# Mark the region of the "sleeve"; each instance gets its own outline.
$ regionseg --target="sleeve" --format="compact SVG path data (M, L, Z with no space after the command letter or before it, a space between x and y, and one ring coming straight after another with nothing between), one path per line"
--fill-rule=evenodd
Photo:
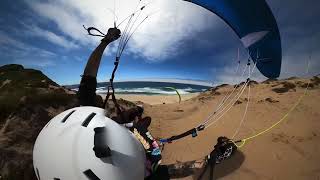
M81 106L95 106L96 91L97 83L96 77L88 76L83 75L81 81L79 88L78 94L78 98Z

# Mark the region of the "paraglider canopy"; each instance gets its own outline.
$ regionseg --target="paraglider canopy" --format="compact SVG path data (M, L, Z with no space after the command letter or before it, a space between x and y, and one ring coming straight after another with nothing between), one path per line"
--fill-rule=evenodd
M247 48L252 59L261 73L268 78L275 78L279 77L281 68L282 55L280 34L278 28L277 23L273 15L273 14L265 0L184 0L198 5L205 8L219 16L221 18L231 27L241 40L245 48Z
M179 92L176 88L172 87L164 87L167 89L175 91L178 96L179 100L179 103L181 103L181 96Z

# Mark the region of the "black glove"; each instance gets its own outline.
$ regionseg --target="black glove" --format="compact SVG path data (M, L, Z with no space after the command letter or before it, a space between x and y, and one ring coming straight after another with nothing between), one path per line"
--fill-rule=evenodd
M107 41L112 42L118 39L121 35L121 31L119 29L115 28L110 28L108 31L107 35L105 37L102 41Z

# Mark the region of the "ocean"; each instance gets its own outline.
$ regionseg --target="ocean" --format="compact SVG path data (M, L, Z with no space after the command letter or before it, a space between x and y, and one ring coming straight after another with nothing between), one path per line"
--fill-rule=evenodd
M116 94L133 94L154 95L175 95L176 93L175 91L166 87L172 87L176 89L181 95L186 94L193 93L197 93L205 91L212 87L199 85L185 84L180 83L162 82L144 82L140 81L138 82L115 82L114 85ZM108 83L104 82L105 83L98 83L97 85L97 89L96 93L99 94L105 94L107 93L107 89ZM73 90L78 90L78 85L73 85L69 86L65 86Z

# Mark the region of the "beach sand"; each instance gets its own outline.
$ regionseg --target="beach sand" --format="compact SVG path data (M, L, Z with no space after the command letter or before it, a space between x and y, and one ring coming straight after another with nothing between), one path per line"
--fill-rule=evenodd
M179 103L179 99L178 95L136 95L132 94L128 95L124 94L116 94L116 98L118 99L122 99L127 100L133 102L141 102L152 105L163 104L163 103L166 104ZM199 95L199 93L191 93L187 94L181 95L181 100L184 101L190 99ZM103 98L104 100L106 95L104 94L100 94Z
M315 88L308 91L307 95L303 99L296 109L291 112L285 121L267 133L250 141L233 157L216 166L214 173L215 179L236 180L240 179L249 180L289 179L292 180L301 179L315 180L320 179L320 92L319 88ZM122 96L122 98L135 101L137 100L145 102L145 115L149 116L153 119L150 130L156 138L169 137L186 131L196 126L205 119L215 108L225 95L233 89L233 86L224 86L213 92L207 92L198 96L189 97L181 103L174 103L176 96ZM252 86L247 115L239 133L234 139L238 140L252 135L262 131L272 125L288 113L304 92L305 88L299 86L306 84L307 80L295 79L296 80L279 81L261 84ZM185 138L166 145L163 152L163 163L168 164L201 159L212 150L217 138L220 136L232 137L239 125L245 111L247 103L247 90L235 105L218 121L214 125L199 133L198 137L194 138L190 137ZM287 92L279 93L271 89L287 87L285 83L294 84ZM186 173L180 179L186 180L197 179ZM167 104L161 104L164 100Z

